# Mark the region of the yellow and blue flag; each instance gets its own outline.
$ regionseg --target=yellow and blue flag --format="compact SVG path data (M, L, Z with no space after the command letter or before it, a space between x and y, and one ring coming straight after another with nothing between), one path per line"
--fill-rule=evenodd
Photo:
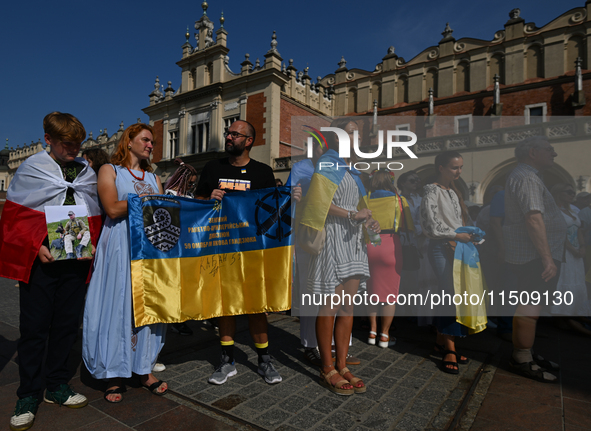
M357 184L361 198L365 198L366 192L360 177L361 173L353 168L349 168L342 158L340 158L337 152L333 150L329 150L321 156L316 165L308 191L302 202L304 209L300 217L298 213L298 223L318 231L323 229L333 197L339 185L343 179L348 170ZM360 199L358 208L366 207L365 199Z
M462 296L462 300L456 307L457 321L468 328L470 334L481 332L482 330L486 329L487 318L485 298L486 294L486 285L483 277L479 258L479 254L475 246L472 242L464 243L458 241L455 250L454 257L453 270L454 292ZM485 237L485 232L479 228L472 226L465 226L456 229L455 233L466 233L474 235L473 239L476 243L480 241ZM463 295L465 291L467 295Z
M289 186L226 194L221 203L214 200L201 200L172 196L154 195L142 197L130 194L128 198L133 306L136 326L158 323L170 323L224 316L288 310L291 304L292 226L291 196Z

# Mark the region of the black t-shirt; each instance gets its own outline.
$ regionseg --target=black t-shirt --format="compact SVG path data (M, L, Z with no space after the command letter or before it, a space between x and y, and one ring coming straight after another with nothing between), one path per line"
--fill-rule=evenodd
M237 190L251 190L267 188L276 186L273 171L271 167L255 160L251 159L247 165L240 167L236 167L231 165L228 158L223 158L210 161L205 166L201 174L195 195L201 197L209 198L213 190L218 188L226 191Z

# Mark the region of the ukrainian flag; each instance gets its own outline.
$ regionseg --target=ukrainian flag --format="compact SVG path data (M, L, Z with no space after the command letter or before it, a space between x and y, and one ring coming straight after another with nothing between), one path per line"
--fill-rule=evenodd
M131 258L132 288L135 326L157 323L171 323L216 317L288 310L291 303L291 271L292 259L291 203L290 188L281 187L226 194L221 203L214 200L207 201L171 196L154 195L142 197L130 194L128 200Z
M372 217L380 223L381 230L392 229L397 233L400 229L403 222L406 229L411 231L415 230L409 206L405 198L393 192L384 190L378 190L373 193L369 192L367 205L372 212Z
M454 288L455 294L463 296L460 305L456 305L457 322L467 327L470 334L481 332L482 330L486 329L487 318L486 307L486 285L482 273L478 252L475 246L472 242L464 243L458 241L454 252L453 274ZM474 235L474 241L478 242L483 239L485 232L479 228L471 226L466 226L456 229L455 233L468 233ZM468 293L464 298L464 292Z
M358 186L360 194L362 198L359 202L359 209L366 207L365 197L366 193L360 178L360 172L353 168L349 169L346 163L341 159L336 151L329 150L321 156L316 165L309 190L302 202L304 209L301 214L298 213L298 224L306 226L318 231L323 229L333 197L340 183L343 179L348 170Z

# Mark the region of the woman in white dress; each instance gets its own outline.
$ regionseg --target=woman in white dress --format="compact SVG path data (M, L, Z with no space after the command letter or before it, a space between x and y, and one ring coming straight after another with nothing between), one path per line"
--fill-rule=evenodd
M565 259L561 266L558 284L553 299L555 304L551 308L551 314L576 317L590 315L590 310L585 280L584 258L586 251L583 232L581 228L581 222L577 214L572 210L571 205L575 196L575 192L571 184L559 183L552 187L551 192L562 213L567 225L567 236L565 240ZM582 325L576 319L566 318L566 324L572 328L591 336L591 332ZM556 303L559 297L562 301L561 305Z

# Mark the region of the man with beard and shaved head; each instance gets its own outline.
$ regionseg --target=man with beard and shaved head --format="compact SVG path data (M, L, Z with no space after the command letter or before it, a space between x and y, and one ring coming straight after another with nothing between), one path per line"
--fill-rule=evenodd
M229 128L225 135L225 150L229 157L210 161L206 164L202 172L195 196L205 199L214 199L221 201L224 195L236 190L244 191L275 187L276 185L272 168L264 164L250 158L249 154L255 141L256 133L254 127L247 121L237 120ZM279 383L282 379L272 364L268 349L267 319L265 313L249 314L249 327L258 355L259 366L258 371L269 384ZM218 319L222 350L220 364L209 379L210 383L221 385L226 382L227 378L237 374L234 359L234 337L236 326L235 316L223 316ZM294 198L298 199L294 191Z

